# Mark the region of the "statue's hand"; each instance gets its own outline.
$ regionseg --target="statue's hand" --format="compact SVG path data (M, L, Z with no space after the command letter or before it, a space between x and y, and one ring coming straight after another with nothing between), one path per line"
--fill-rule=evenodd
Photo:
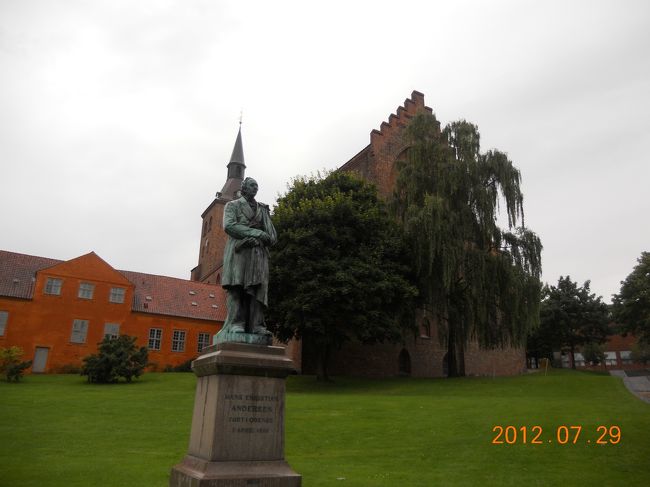
M255 237L246 237L246 238L238 240L235 245L235 251L237 252L245 248L248 248L257 246L261 244L259 239Z
M271 238L269 234L263 231L259 238L263 244L268 246L271 242Z

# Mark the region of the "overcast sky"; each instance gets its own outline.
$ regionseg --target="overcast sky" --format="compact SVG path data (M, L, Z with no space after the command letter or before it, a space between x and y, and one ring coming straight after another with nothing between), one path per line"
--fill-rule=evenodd
M108 1L0 0L0 249L66 260L93 250L115 268L187 278L198 260L201 214L222 186L243 109L243 142L248 174L260 182L259 200L272 204L293 176L339 167L369 143L369 136L415 89L424 93L426 102L443 123L463 118L478 124L484 151L494 147L506 152L522 173L527 225L539 234L543 243L543 280L552 283L567 273L581 283L590 278L593 291L609 301L642 252L650 250L650 7L649 1L332 1Z

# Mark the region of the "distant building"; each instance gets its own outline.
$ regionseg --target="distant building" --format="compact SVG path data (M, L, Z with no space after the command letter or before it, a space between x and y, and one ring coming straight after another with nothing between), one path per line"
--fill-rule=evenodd
M586 362L584 355L579 351L575 352L575 367L581 369L599 370L620 369L626 369L630 370L647 368L644 364L632 362L632 351L639 340L633 335L629 334L625 336L619 334L609 335L607 340L603 345L605 352L605 360L602 364L594 365ZM572 363L571 354L567 351L556 351L554 354L555 365L564 368L572 368Z
M220 330L225 318L225 299L222 287L169 277L129 271L117 271L93 252L65 261L5 251L0 251L0 347L20 346L24 352L24 359L33 360L32 372L59 372L73 369L82 365L82 358L97 351L97 345L107 335L115 336L124 334L137 337L137 344L149 348L149 361L159 370L169 365L175 366L198 356L201 349L211 343L212 336Z

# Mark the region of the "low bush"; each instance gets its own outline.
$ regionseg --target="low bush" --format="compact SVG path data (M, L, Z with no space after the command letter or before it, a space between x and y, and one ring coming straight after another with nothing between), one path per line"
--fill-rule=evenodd
M18 382L22 376L25 370L31 366L32 361L21 361L23 350L19 347L13 346L9 348L0 347L0 374L4 375L7 382Z
M79 374L82 372L82 368L80 365L74 364L64 364L56 369L56 373L63 374Z
M163 371L166 372L192 372L191 365L194 359L190 359L176 366L168 365L166 365Z
M83 358L84 364L81 375L88 376L88 382L95 383L113 383L118 382L120 378L124 378L127 382L131 382L133 377L139 378L147 364L148 354L146 347L138 348L135 343L136 338L124 334L116 338L106 337L98 346L100 352Z

